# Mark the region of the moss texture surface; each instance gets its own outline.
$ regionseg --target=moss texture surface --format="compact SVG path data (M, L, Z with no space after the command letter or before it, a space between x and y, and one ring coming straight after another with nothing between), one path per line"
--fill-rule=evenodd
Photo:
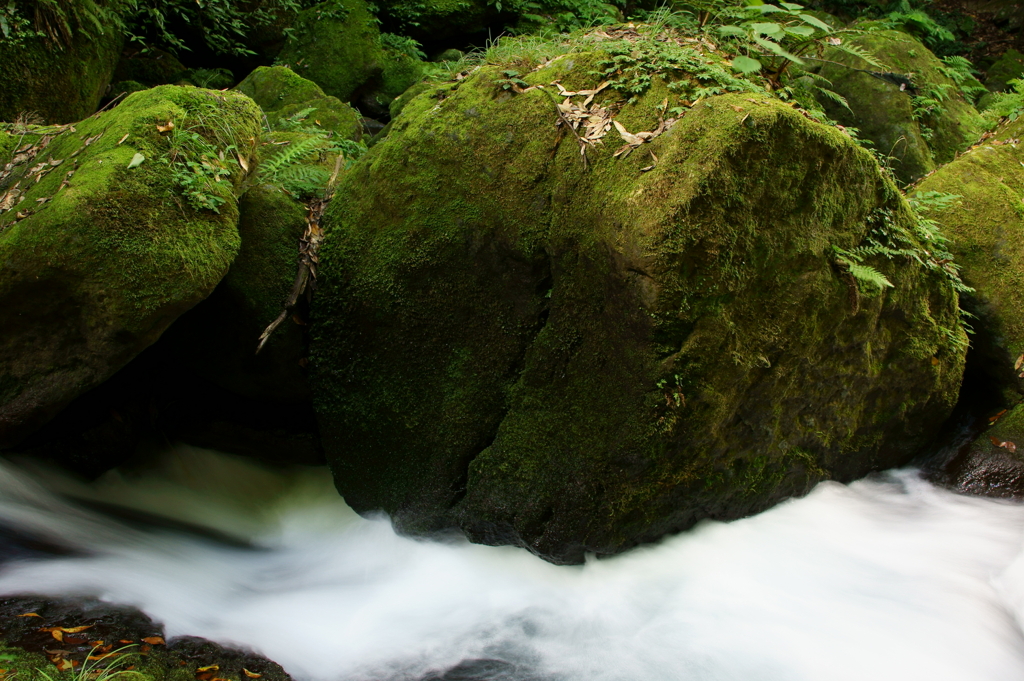
M346 103L333 96L329 96L314 82L298 75L289 68L281 66L268 67L258 67L234 88L252 98L267 115L267 121L272 129L287 129L289 124L315 126L326 131L332 131L344 139L359 139L363 130L358 112Z
M577 562L588 552L612 553L708 518L734 518L760 510L825 478L845 480L908 460L953 407L962 373L965 342L953 290L908 260L870 262L896 285L880 296L864 297L835 266L832 247L852 248L878 229L907 231L912 218L904 201L870 156L843 135L762 94L711 97L690 110L671 130L622 159L612 158L621 143L613 127L602 145L588 149L585 168L573 133L559 128L555 100L542 88L516 95L501 89L502 67L489 65L441 94L434 89L409 101L386 137L351 170L330 206L310 357L322 435L338 488L356 510L385 509L406 531L425 532L459 526L478 542L520 544L554 561ZM528 84L593 89L600 53L564 55L535 70L518 65ZM657 80L643 97L627 105L610 89L597 95L629 132L657 129L666 85Z
M959 198L934 215L951 241L951 250L962 267L964 281L977 290L973 295L965 297L965 307L978 318L971 323L978 331L978 337L971 342L982 363L981 367L1004 389L1006 401L1016 401L1024 386L1014 368L1015 359L1024 352L1024 199L1024 149L1020 141L1024 136L1024 118L998 128L994 136L923 180L916 188L919 193L934 191L955 195Z
M384 58L377 21L364 0L343 0L337 3L323 3L299 14L293 25L293 30L278 57L278 61L289 66L302 76L315 82L328 95L349 101L358 88L379 76L382 71Z
M878 152L893 157L892 168L902 182L912 182L953 159L956 154L976 142L986 127L978 112L965 99L953 81L941 71L945 65L919 41L903 32L889 30L876 31L854 38L851 43L873 55L894 73L908 75L917 89L917 96L941 99L940 104L930 110L915 103L912 92L865 72L879 70L862 59L832 49L825 52L824 58L863 70L858 71L825 62L819 73L832 83L825 86L844 97L850 106L849 110L825 98L822 102L830 116L839 122L859 129L862 138L870 140Z
M187 87L164 86L133 94L112 110L69 127L2 132L0 138L16 139L0 161L9 162L13 151L19 152L0 186L10 204L0 217L0 326L5 330L0 342L0 445L10 445L47 421L68 401L104 380L157 338L177 316L208 295L227 271L239 248L235 194L244 174L238 164L226 162L227 180L209 189L224 201L219 213L191 208L171 170L168 122L205 140L215 151L233 147L228 153L251 157L259 134L260 110L246 96ZM137 154L145 160L129 168Z
M45 123L67 123L79 120L95 112L110 82L121 53L123 39L111 29L103 33L89 36L79 30L70 46L65 49L50 48L42 38L27 40L24 45L0 47L0 61L4 66L4 76L0 83L0 121L14 121L22 114Z

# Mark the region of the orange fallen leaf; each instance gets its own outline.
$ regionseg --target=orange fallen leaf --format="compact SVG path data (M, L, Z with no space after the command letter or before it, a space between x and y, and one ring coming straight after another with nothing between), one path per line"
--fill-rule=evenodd
M1011 452L1016 452L1016 446L1014 442L1008 441L1002 441L990 435L990 442L997 447L1004 448Z
M988 419L990 425L991 425L998 421L1002 416L1006 414L1008 410L1003 409Z
M932 365L936 366L940 364L940 360L936 357L932 356L931 361Z
M28 613L17 615L17 617L39 617L41 618L42 616L34 612L29 612L31 613Z
M145 637L140 640L148 644L153 645L164 645L165 641L162 637L158 636L151 636L149 637Z
M121 639L120 641L119 639L119 643L127 644L131 644L134 643L133 641L124 639ZM102 645L102 642L100 642L100 645Z
M62 658L57 662L54 663L59 671L68 671L72 669L74 665L71 661Z
M249 678L254 678L252 679L261 678L262 675L257 673L252 672L244 668L242 669L243 673Z
M175 125L174 125L173 121L169 121L164 124L157 124L156 127L159 133L163 133L168 132L174 129Z
M217 671L220 669L218 664L211 665L197 668L197 672Z
M82 625L84 626L70 627L60 627L60 630L66 633L79 633L88 629L92 627L92 625Z
M1021 366L1024 365L1024 353L1022 353L1016 360L1014 366L1015 370L1020 370Z

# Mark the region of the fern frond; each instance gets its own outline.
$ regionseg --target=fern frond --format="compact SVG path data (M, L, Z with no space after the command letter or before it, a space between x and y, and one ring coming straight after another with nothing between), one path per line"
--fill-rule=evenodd
M269 158L262 162L259 169L259 177L264 180L274 182L285 169L300 164L314 153L318 153L326 146L322 137L310 137L281 148Z
M879 290L886 288L893 287L893 284L879 271L872 267L865 265L850 262L846 262L850 274L861 284L871 285Z
M857 45L844 42L833 46L835 50L857 57L864 61L869 65L881 71L887 71L890 69L876 58L876 57Z
M818 92L827 98L839 104L852 113L852 112L847 101L844 97L833 91L823 87L817 88Z

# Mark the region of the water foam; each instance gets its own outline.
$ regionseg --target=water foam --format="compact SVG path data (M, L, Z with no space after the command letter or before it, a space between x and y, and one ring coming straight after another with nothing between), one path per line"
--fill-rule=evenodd
M421 541L395 536L386 518L360 519L336 496L325 470L276 475L223 455L180 447L158 469L130 477L114 472L90 487L5 467L0 470L0 524L34 531L92 551L91 555L15 561L0 569L0 593L91 594L137 606L165 624L170 635L191 634L252 647L279 662L299 680L415 678L475 657L503 660L519 669L509 677L576 680L851 681L923 678L954 681L1024 678L1024 614L1024 505L958 495L933 487L908 469L848 485L822 483L809 495L746 520L706 524L656 545L577 567L552 566L519 549ZM47 489L133 506L251 540L259 549L234 548L188 532L124 525L55 498Z

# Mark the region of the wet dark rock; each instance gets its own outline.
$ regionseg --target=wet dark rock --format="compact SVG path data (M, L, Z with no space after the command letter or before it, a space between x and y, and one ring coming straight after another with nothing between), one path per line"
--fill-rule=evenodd
M200 667L216 665L218 678L245 679L251 678L244 670L257 674L264 681L290 681L290 677L280 665L252 651L224 646L198 637L186 636L174 638L163 644L164 627L139 610L130 606L108 603L92 597L52 597L41 595L12 595L0 598L0 644L20 649L30 654L52 656L55 647L61 648L65 659L81 662L96 649L95 642L102 641L117 648L132 646L124 652L133 656L129 662L142 677L155 681L181 677L181 671L185 669L188 678L193 678ZM49 629L56 627L74 628L83 626L89 627L79 634L65 634L58 647ZM15 671L21 671L16 660L4 662Z

